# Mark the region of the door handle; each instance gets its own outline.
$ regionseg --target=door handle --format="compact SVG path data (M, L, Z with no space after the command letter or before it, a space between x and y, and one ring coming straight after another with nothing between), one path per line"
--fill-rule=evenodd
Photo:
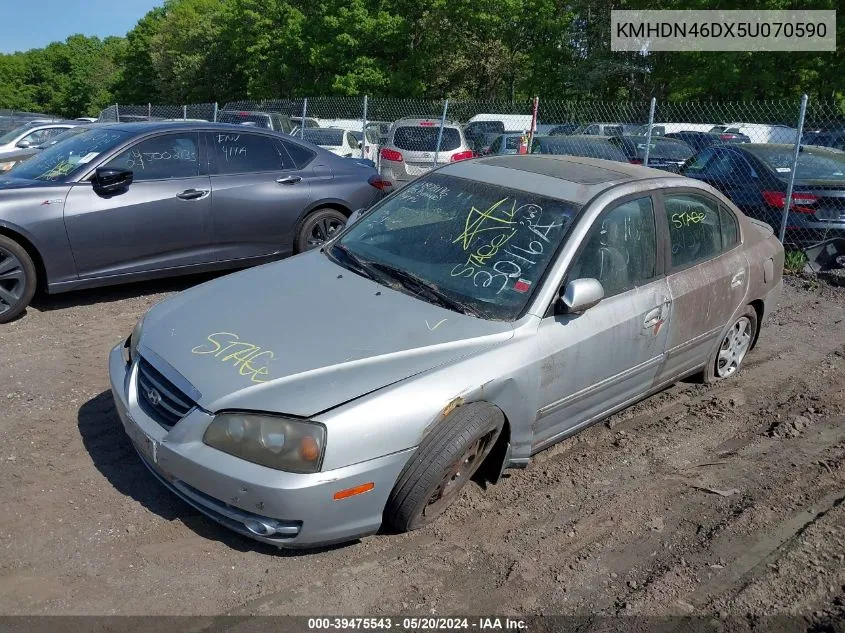
M203 198L207 196L209 192L208 190L189 189L176 194L176 197L183 200L195 200Z
M662 318L662 308L658 307L651 310L647 313L644 320L643 327L647 329L652 328L658 324Z
M732 277L731 282L731 288L735 288L742 285L744 281L745 274L742 271L737 273Z
M278 184L291 185L299 182L303 179L298 176L289 176L281 178L275 180Z

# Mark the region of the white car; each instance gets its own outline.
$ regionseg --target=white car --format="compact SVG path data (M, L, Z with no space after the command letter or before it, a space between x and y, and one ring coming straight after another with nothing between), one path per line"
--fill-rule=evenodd
M80 124L80 122L49 122L37 123L29 122L10 131L0 137L0 154L29 148L45 143L52 137Z
M306 128L302 136L303 140L313 143L337 155L350 158L362 158L362 144L354 135L352 130L340 128Z
M720 131L726 133L738 133L743 134L749 137L751 143L795 144L798 134L798 129L779 124L735 123L731 123L724 125L725 129Z

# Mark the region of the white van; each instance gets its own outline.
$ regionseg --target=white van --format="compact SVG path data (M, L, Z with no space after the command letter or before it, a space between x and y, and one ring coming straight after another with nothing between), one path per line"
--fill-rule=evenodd
M698 123L661 123L655 122L652 127L652 135L661 136L670 133L685 132L689 131L694 132L708 132L716 125L711 123L704 124ZM648 124L643 124L638 131L639 134L646 135L648 130Z
M752 123L735 123L725 124L724 132L729 133L739 133L747 135L752 143L794 144L797 140L798 130L785 125L758 124Z
M525 132L530 131L533 115L509 114L493 114L483 113L474 116L468 120L467 125L477 122L501 122L504 126L504 132Z

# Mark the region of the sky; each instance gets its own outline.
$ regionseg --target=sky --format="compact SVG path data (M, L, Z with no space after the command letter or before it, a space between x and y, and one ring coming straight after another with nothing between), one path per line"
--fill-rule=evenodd
M150 9L163 4L162 0L0 0L0 53L8 53L43 47L54 41L63 41L70 35L78 33L103 37L111 35L124 36Z

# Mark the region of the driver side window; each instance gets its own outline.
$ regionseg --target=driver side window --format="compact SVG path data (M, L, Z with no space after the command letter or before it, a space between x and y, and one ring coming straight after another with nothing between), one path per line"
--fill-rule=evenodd
M656 232L653 206L650 195L624 202L604 212L594 223L584 241L567 277L568 281L581 278L595 278L602 284L605 296L611 296L648 282L656 276Z

